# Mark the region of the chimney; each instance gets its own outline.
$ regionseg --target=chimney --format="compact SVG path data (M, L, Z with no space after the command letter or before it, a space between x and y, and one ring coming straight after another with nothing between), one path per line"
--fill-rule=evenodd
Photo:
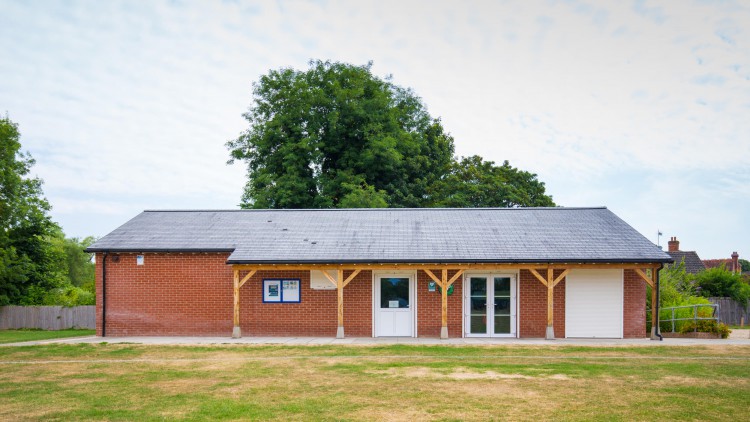
M668 242L668 252L676 252L680 250L679 247L679 242L676 237L671 237L669 241Z
M741 270L739 266L739 260L738 262L739 257L738 252L734 251L731 256L732 260L731 259L732 264L731 271L734 272L741 272Z

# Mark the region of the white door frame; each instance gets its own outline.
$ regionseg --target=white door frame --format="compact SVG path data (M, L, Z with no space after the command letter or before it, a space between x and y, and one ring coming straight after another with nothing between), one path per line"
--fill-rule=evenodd
M519 300L519 277L518 272L470 272L463 275L463 296L462 301L463 311L462 313L464 337L474 337L517 338L519 329L519 314L518 310ZM494 277L511 277L511 333L507 334L493 334L494 316L494 308L492 311L493 318L491 322L488 318L488 333L484 334L474 334L470 333L470 293L469 279L472 277L487 277L487 302L489 311L490 296L494 299Z
M402 271L398 272L388 271L372 271L372 337L378 337L377 333L378 313L380 298L380 292L378 280L382 277L394 277L409 278L410 304L409 309L410 309L412 324L412 333L411 337L418 337L417 324L417 291L416 284L417 276L416 271Z

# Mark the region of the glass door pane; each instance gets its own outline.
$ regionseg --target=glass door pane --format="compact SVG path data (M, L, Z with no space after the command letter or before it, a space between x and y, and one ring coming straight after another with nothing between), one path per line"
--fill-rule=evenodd
M386 277L380 279L380 290L381 308L409 308L409 278L384 278Z
M494 334L507 334L511 333L511 278L507 277L494 277L493 289L494 291L494 331L493 329Z
M470 333L473 334L488 334L487 325L487 277L470 277Z

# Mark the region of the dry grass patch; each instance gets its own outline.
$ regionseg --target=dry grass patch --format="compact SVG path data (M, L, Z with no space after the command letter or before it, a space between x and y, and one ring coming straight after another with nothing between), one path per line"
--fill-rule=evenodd
M84 347L49 346L1 351L0 361L25 361L29 364L0 364L0 419L9 420L24 415L30 419L94 419L121 420L184 419L190 420L238 419L318 420L323 419L388 420L585 419L700 419L710 414L712 420L739 420L746 416L746 409L750 407L750 348L697 348L594 348L394 346L390 347L237 347L155 347L132 345L97 345ZM52 360L75 360L75 363L33 363ZM711 359L682 359L691 356Z

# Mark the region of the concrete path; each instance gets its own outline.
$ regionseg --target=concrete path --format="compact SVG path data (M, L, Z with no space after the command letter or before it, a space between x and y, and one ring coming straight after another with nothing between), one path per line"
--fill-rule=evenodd
M719 340L713 339L680 339L672 338L661 341L652 341L648 339L559 339L555 340L533 339L463 338L453 338L445 340L434 338L360 338L356 337L341 339L337 339L330 337L246 337L235 339L227 337L105 337L87 336L61 339L2 344L0 346L22 346L52 344L108 343L126 343L150 345L196 345L223 344L240 345L244 344L291 345L388 345L392 344L429 345L488 345L506 346L510 345L533 346L605 346L609 347L650 346L654 347L707 345L750 346L750 338L739 338Z
M734 329L730 332L729 339L750 339L750 329Z

